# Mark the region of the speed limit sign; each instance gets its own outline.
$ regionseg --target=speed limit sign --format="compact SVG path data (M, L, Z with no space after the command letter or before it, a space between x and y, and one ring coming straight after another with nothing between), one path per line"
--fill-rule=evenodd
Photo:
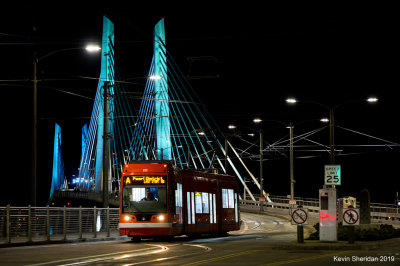
M341 166L339 165L325 165L325 175L324 184L327 185L341 185Z

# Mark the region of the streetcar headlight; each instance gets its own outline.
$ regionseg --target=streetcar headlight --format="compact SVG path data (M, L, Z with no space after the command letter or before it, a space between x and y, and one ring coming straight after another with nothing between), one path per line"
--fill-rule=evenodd
M160 221L164 221L165 217L163 215L159 215L161 216L158 216L158 220Z
M124 220L128 222L129 221L131 220L131 217L127 215L125 215L124 218Z

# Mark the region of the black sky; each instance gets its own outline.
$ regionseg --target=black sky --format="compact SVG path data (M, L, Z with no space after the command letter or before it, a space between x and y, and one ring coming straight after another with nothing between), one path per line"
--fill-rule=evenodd
M76 47L88 41L101 41L102 16L106 15L115 23L116 52L120 71L125 78L146 76L152 56L152 30L159 18L165 18L167 48L184 73L188 73L189 65L186 58L192 56L212 56L218 63L207 62L198 69L206 74L218 74L220 78L190 81L213 116L224 130L229 123L249 126L254 116L295 123L328 115L325 109L312 105L286 106L284 100L288 95L325 104L337 104L374 95L381 99L375 107L357 103L337 109L336 124L399 143L397 100L398 81L397 77L398 47L398 18L389 6L297 6L221 5L203 3L176 9L174 6L140 7L132 5L113 9L89 10L66 8L34 9L29 6L8 9L1 18L0 40L2 53L1 77L2 109L5 119L3 128L5 147L3 166L8 186L21 186L24 201L18 196L12 196L11 204L27 204L30 172L32 101L32 53L36 52L41 56L58 49ZM71 51L52 56L40 62L38 77L45 80L40 82L39 99L40 154L39 165L41 187L49 186L54 122L58 123L63 127L64 150L67 176L75 174L78 167L80 152L80 129L90 116L92 105L90 100L64 93L59 89L94 98L97 81L92 79L71 80L82 76L98 78L100 70L100 58L83 52ZM388 148L379 148L379 152L339 157L338 162L343 165L344 181L341 193L357 196L360 189L366 187L372 191L372 200L391 202L400 185L396 168L399 158L398 150L392 151ZM297 186L298 196L316 197L323 180L323 164L328 162L326 157L306 160L295 159ZM289 172L287 160L266 161L266 187L272 195L287 195ZM337 130L337 143L348 143L347 135ZM296 128L297 132L306 132L317 125L305 124ZM267 141L272 141L284 133L278 132L276 136L266 136ZM130 88L135 91L144 90L140 83ZM10 203L10 198L2 197L1 204ZM42 200L48 195L47 189L43 189ZM365 144L362 140L349 136L356 141Z

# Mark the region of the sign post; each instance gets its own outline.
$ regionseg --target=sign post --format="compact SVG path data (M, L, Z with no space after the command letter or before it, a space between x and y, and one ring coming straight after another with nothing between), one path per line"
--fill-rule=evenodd
M297 225L297 239L298 243L304 243L304 230L303 225L308 224L308 209L306 209L301 206L297 206L297 208L292 208L291 211L291 224L293 225Z

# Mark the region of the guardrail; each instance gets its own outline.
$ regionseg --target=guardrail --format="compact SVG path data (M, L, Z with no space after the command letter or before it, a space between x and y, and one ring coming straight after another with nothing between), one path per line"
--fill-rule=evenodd
M289 215L289 209L295 205L289 205L289 199L282 197L270 197L272 202L264 201L240 200L240 204L241 210L260 210L260 204L263 204L264 211L277 213L285 215ZM370 208L371 222L374 223L391 224L397 227L400 227L400 216L399 209L392 206L388 204L383 204L371 203ZM319 203L318 199L296 199L297 205L301 205L305 208L307 208L310 216L314 218L318 218L319 212Z
M0 207L0 244L20 243L31 242L64 240L107 237L112 236L119 236L118 224L119 222L119 208L95 208L49 207L8 207Z
M94 238L113 237L119 236L118 224L119 222L119 208L94 208L54 207L0 207L0 244L21 243L26 243L44 241L59 241ZM290 207L288 198L280 197L270 197L272 202L265 201L265 202L246 200L240 200L240 210L246 210L259 211L262 203L265 213L278 213L281 215L287 215L289 220L289 211ZM380 223L391 224L395 226L400 226L400 215L397 208L390 207L383 204L371 204L371 215L372 223ZM308 209L309 215L315 222L318 221L319 211L319 204L318 200L312 199L297 199L297 203Z

